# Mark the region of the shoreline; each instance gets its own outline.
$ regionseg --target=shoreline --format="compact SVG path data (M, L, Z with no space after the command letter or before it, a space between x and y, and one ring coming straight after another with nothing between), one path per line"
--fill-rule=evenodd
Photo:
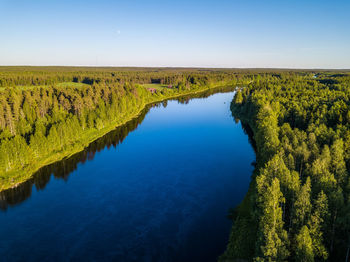
M13 171L13 175L10 175L8 179L8 183L0 187L0 192L18 187L20 184L24 183L33 177L34 174L41 168L54 163L68 158L75 154L80 152L87 148L91 143L107 134L117 128L138 117L143 110L149 105L155 103L159 103L164 101L189 95L193 95L205 92L212 89L221 88L226 86L230 86L230 84L222 84L213 86L212 87L208 86L202 89L199 89L183 93L172 95L168 97L157 98L153 101L141 104L134 111L128 112L130 113L125 112L120 120L115 121L108 126L100 130L90 130L86 132L86 136L82 137L82 139L77 141L73 144L71 148L57 152L56 152L32 165L28 165L28 166L20 170ZM16 175L19 177L15 180Z

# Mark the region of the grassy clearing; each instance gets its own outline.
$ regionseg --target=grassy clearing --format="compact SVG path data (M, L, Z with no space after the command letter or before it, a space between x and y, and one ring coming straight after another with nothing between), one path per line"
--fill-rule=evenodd
M54 85L54 86L62 88L71 87L81 88L84 87L89 86L89 84L82 83L72 82L62 82L64 83L59 83Z
M158 90L160 90L168 87L168 85L160 84L143 84L142 86L146 88L154 88Z

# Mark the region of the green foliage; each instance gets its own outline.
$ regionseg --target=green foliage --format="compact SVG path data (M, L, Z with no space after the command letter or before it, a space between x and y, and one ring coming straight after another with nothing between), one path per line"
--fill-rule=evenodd
M262 258L267 261L283 261L287 258L289 253L287 248L288 240L287 232L283 229L282 210L281 205L286 201L280 189L280 184L278 178L274 178L271 183L267 188L262 190L263 187L259 186L260 183L265 183L261 179L257 179L260 206L261 210L259 225L259 238L257 243L258 253L261 252Z
M313 262L314 260L313 247L312 240L308 227L304 225L299 232L296 237L296 258L295 256L296 261L305 262Z
M328 214L328 203L326 195L321 191L318 196L314 204L314 209L313 213L310 218L309 224L310 228L310 234L312 237L314 253L321 258L326 259L327 259L328 255L328 253L323 243L323 233L322 228L324 220L324 219Z
M37 169L41 166L80 150L90 142L116 126L137 115L146 104L176 96L198 92L219 85L241 85L233 100L231 108L236 119L241 119L243 125L253 132L251 138L256 151L257 162L250 189L236 216L227 251L220 259L227 260L238 258L261 261L305 261L322 260L343 261L349 257L350 249L350 182L349 178L350 154L350 73L276 70L228 70L117 68L0 67L0 189L13 186L29 177L24 175ZM150 92L149 88L155 88L157 92Z
M241 90L237 90L237 91L234 98L234 102L237 104L241 104L243 102L243 98Z
M243 247L235 246L243 250L254 244L258 247L255 252L248 257L242 256L239 251L231 252L232 244L238 239L242 239L245 234L234 226L226 254L231 254L230 260L243 258L260 261L312 261L316 260L345 261L350 257L349 209L350 189L349 169L350 165L350 73L345 73L340 75L329 72L318 72L316 79L306 72L281 72L277 74L258 74L251 84L237 93L232 102L231 109L236 119L242 119L242 126L249 126L253 133L253 142L256 148L257 163L250 189L250 204L246 206L245 217L251 217L250 223L255 232L248 243L243 241ZM278 249L284 256L278 256ZM276 181L279 181L280 188L278 189ZM242 216L238 211L237 217ZM274 225L271 221L277 221ZM270 217L279 218L274 220ZM275 225L279 226L277 231Z
M62 158L78 150L82 150L88 143L129 119L138 115L146 104L166 99L171 97L193 93L222 85L232 85L238 83L238 75L231 71L167 70L140 69L139 71L108 68L103 69L79 68L39 68L33 67L23 68L19 67L7 68L0 68L0 86L6 87L0 90L0 190L14 186L26 179L41 166ZM143 84L158 88L157 93L151 93ZM184 89L175 88L179 83L183 85Z
M301 188L297 195L296 199L294 203L294 207L293 212L294 210L293 219L293 226L296 230L300 229L302 225L305 225L305 221L309 221L308 220L310 216L312 207L311 202L311 181L309 177L308 177L305 183Z

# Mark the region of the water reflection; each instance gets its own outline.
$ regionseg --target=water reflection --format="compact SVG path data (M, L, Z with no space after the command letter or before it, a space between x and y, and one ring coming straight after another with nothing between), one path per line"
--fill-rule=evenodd
M59 179L67 180L70 174L77 169L79 163L84 163L93 160L96 153L106 148L115 147L122 142L127 137L129 133L137 129L137 128L142 122L149 111L153 107L166 107L168 102L167 100L162 102L149 105L142 111L138 117L131 120L122 126L118 127L104 136L94 141L84 150L67 158L44 167L38 170L30 179L14 188L0 192L0 209L5 211L10 207L19 204L27 199L31 196L34 184L37 191L43 190L49 182L52 175L56 178ZM206 98L214 94L232 92L235 88L232 86L227 86L204 91L196 94L182 96L171 100L175 100L182 104L188 104L191 99L198 98Z
M19 185L18 187L0 192L0 209L5 210L10 206L12 206L22 202L31 196L33 184L37 190L43 190L49 182L52 174L55 178L60 179L67 180L70 174L77 169L78 164L93 160L96 153L104 149L105 147L110 148L111 146L115 147L125 139L129 133L136 129L145 117L151 106L149 106L141 112L140 116L128 122L124 125L119 127L102 137L94 141L84 150L66 159L53 163L38 170L31 179Z

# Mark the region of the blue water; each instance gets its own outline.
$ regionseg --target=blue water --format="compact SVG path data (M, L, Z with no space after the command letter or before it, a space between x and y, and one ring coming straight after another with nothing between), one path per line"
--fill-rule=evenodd
M227 216L229 209L239 204L247 191L252 171L251 163L255 160L254 152L240 124L234 121L229 108L233 92L216 94L206 98L193 99L184 104L174 101L168 101L167 106L160 105L151 109L127 128L117 130L98 142L85 152L48 168L22 187L11 191L2 196L2 212L0 209L0 261L214 261L225 249L228 239L231 223Z

